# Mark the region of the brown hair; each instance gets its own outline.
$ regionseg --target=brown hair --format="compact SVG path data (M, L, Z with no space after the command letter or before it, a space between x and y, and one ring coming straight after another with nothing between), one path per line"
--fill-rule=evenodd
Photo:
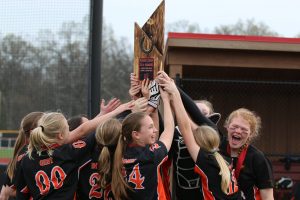
M218 152L218 148L220 143L220 139L218 133L212 128L208 126L199 126L194 132L194 136L196 143L200 146L200 150L202 148L207 151L213 154L220 168L221 182L221 187L222 191L226 194L228 193L229 185L231 180L230 173L227 162L224 159Z
M26 141L28 140L31 130L37 127L37 123L38 121L44 113L42 112L32 112L23 117L23 118L20 125L19 131L14 147L13 157L11 161L9 163L7 167L7 171L8 177L12 180L16 166L18 156L23 147L26 145Z
M128 197L126 189L130 189L130 188L127 183L124 179L124 175L121 170L125 170L122 161L124 153L128 144L132 143L132 132L135 131L139 131L141 127L141 120L145 118L147 116L146 114L141 112L136 112L138 113L132 113L127 116L124 120L122 124L122 133L119 138L118 144L114 155L114 161L113 170L114 172L112 176L112 181L111 186L113 194L116 200L123 199Z
M118 138L119 138L121 134L122 126L120 122L116 119L110 119L99 125L96 131L96 135L95 135L97 143L100 146L101 150L98 161L98 172L100 176L99 184L102 188L106 188L108 184L110 184L111 183L113 162L112 157L114 153L115 148L118 142Z
M228 127L231 122L233 118L237 117L241 117L245 120L250 124L250 130L251 132L249 140L251 141L257 137L261 128L261 118L253 111L251 111L245 108L239 108L231 113L227 118L224 124L225 127Z
M69 127L69 131L73 131L74 130L78 127L83 123L83 118L87 118L87 116L85 115L78 115L74 116L70 118L67 120Z
M34 149L38 152L42 151L46 148L50 156L52 153L50 146L58 142L57 135L60 133L66 134L69 130L68 131L68 126L66 126L65 120L66 120L63 114L55 112L52 112L44 114L38 122L38 126L34 129L32 131L30 135L30 141L28 147L28 152L29 158L33 159L32 158L32 152Z

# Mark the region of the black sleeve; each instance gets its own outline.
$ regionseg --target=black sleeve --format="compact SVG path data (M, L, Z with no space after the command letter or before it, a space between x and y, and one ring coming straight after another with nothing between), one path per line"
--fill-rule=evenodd
M8 176L7 172L3 173L1 176L2 179L3 177L2 181L3 179L3 185L5 186L9 186L9 188L12 184L10 178Z
M201 112L197 106L191 98L182 90L178 87L178 89L180 93L182 100L184 106L187 112L191 118L196 124L200 126L203 125L207 125L215 129L216 130L218 130L216 124L215 124L201 113Z
M162 161L163 160L167 157L168 153L166 146L160 141L158 141L153 144L149 146L149 153L152 154L153 154L154 160L154 162L157 164L155 165L159 165Z
M96 141L95 137L95 133L91 133L86 137L68 145L72 148L69 148L70 153L75 160L77 160L78 164L81 165L89 160L90 160L90 156L95 147Z
M263 189L272 188L274 187L273 174L272 168L269 161L268 160L263 154L256 154L254 158L255 167L254 168L254 174L256 174L255 185L256 185L258 189Z
M25 180L24 175L23 169L20 165L20 169L19 172L18 177L15 181L16 191L16 199L21 200L26 200L30 199L30 193L28 189L27 184Z

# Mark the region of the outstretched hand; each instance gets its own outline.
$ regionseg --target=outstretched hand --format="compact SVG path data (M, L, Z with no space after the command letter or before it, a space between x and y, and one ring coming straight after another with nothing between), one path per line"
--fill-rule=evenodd
M136 76L135 74L131 73L130 76L130 85L129 94L131 98L135 100L139 98L139 95L141 91L141 86L140 82Z
M151 98L150 97L150 93L149 88L150 82L148 78L146 80L145 78L142 82L141 86L141 90L143 97L145 97L147 99Z
M134 107L134 100L132 100L126 103L121 104L120 106L116 108L116 111L120 112L119 113L123 112L127 110L132 110Z
M179 92L173 79L170 78L165 72L161 71L157 73L159 74L158 75L157 79L160 86L165 91L170 94L174 94Z
M132 108L132 112L146 112L148 107L148 99L144 97L140 98L134 101L134 107Z
M100 115L103 115L108 113L114 110L119 106L120 106L121 103L119 99L115 98L114 98L110 100L107 105L105 105L105 101L103 98L101 101L100 108L101 112L100 110Z

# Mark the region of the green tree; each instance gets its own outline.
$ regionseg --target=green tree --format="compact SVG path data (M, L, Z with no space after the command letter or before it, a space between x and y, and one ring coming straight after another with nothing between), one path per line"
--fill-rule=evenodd
M49 30L42 30L36 40L32 41L27 41L22 37L11 34L0 38L0 90L1 92L0 129L16 129L18 126L22 117L26 114L33 111L53 111L60 110L68 116L87 112L87 85L89 58L88 50L89 24L88 16L81 23L69 22L62 24L60 31L55 33ZM101 85L101 97L107 99L117 97L123 100L128 99L129 79L129 75L132 70L132 61L133 59L132 50L125 38L116 39L110 26L104 23L103 36Z
M18 127L15 119L20 119L26 112L27 109L33 109L32 102L36 102L34 100L39 98L38 85L36 83L40 81L41 77L41 69L31 61L35 60L38 50L31 44L20 37L10 34L1 39L0 68L0 91L2 92L1 103L1 126L10 129ZM33 87L29 84L29 80L33 80L37 88L32 89Z
M127 39L124 38L116 39L113 32L112 28L104 24L103 34L102 49L102 59L101 88L101 92L102 98L109 99L113 97L117 97L123 100L129 100L128 91L130 83L129 78L130 73L133 71L133 49L128 43Z

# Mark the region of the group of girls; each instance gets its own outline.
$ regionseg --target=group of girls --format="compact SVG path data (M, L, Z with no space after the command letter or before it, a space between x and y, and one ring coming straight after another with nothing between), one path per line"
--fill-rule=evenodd
M106 105L102 101L100 114L91 120L80 117L76 120L67 121L63 114L54 112L34 114L35 118L26 122L30 125L25 126L26 119L31 113L23 119L15 148L14 157L7 170L8 180L1 192L1 200L6 198L5 194L16 192L16 199L62 199L66 200L79 199L162 199L176 199L176 193L171 195L167 170L170 152L174 151L172 147L175 129L181 134L190 156L194 163L194 172L199 176L201 197L186 197L190 199L256 199L258 193L249 191L253 189L260 192L262 199L273 199L271 169L264 169L268 164L262 153L249 144L258 132L258 122L251 122L252 118L258 119L253 113L245 109L241 109L232 113L226 122L228 137L221 137L215 124L208 118L203 115L195 104L191 102L188 96L178 89L171 78L161 70L154 81L145 80L141 82L131 76L131 87L129 92L133 100L122 105L119 100L113 99ZM157 109L159 97L163 108L163 121ZM262 173L261 169L270 171L264 171L263 177L257 177L258 173ZM255 168L252 162L256 162L260 169ZM174 118L178 126L175 128Z

